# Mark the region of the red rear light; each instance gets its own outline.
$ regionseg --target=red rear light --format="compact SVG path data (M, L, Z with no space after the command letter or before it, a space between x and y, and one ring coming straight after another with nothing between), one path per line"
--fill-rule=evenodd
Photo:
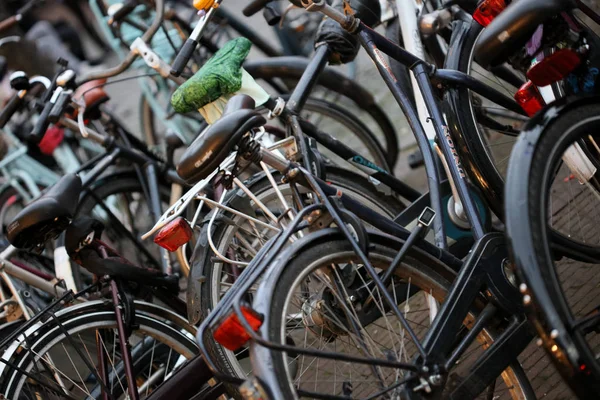
M527 73L527 77L537 86L541 87L546 86L563 79L573 71L581 62L581 60L577 53L569 49L561 49L545 57L530 68Z
M160 246L172 252L177 250L181 246L189 241L193 233L191 228L184 218L178 217L163 227L154 238L154 242Z
M232 351L235 351L243 347L248 341L250 337L239 320L235 312L231 311L223 320L219 322L213 333L213 338L224 347ZM249 307L245 306L241 306L241 312L253 330L257 331L262 324L262 317L256 312Z
M64 136L64 129L54 125L49 127L38 145L41 152L47 155L51 155L58 146L62 143Z
M545 106L545 102L543 98L535 85L530 81L528 81L518 90L514 97L517 102L530 117L534 115Z
M506 4L505 0L483 0L478 6L475 12L474 11L473 17L479 24L485 27L498 15L506 8Z

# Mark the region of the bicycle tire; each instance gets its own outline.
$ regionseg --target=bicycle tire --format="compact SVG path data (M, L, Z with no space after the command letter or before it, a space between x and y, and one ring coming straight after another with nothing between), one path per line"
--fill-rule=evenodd
M191 299L188 297L188 310L193 310L190 304L200 305L199 314L188 316L189 320L193 322L204 319L218 304L218 283L221 278L219 262L215 262L213 258L214 254L207 242L207 229L204 225L192 258L192 268L189 285L197 288L188 288L188 296L193 295L197 296ZM393 217L404 208L403 204L396 199L379 192L364 178L352 172L335 167L327 167L327 181L342 188L344 192L355 198L362 198L371 204L381 204L383 212L388 216ZM239 366L234 366L227 352L211 338L206 345L211 354L211 358L222 371L233 376L242 376ZM216 247L222 250L225 241L229 234L230 224L217 224L212 235ZM267 178L263 176L258 176L248 186L255 195L259 197L271 188ZM235 385L225 384L229 394L235 396L240 396ZM225 212L224 221L231 217L234 222L236 217ZM204 277L201 279L194 279L200 276Z
M327 233L324 232L313 240L307 235L279 257L275 263L281 267L272 268L256 294L253 309L265 317L259 333L266 340L281 343L295 342L293 336L285 330L281 323L286 302L294 288L294 283L306 276L307 272L339 259L348 259L356 257L351 245L338 230L332 229ZM434 260L426 253L413 247L408 252L397 272L398 276L409 277L408 282L426 287L421 289L426 293L430 293L440 301L450 286L454 272L438 260ZM253 365L270 365L267 369L261 368L259 378L261 382L273 383L273 377L279 382L288 382L278 385L280 389L272 395L288 399L298 398L295 388L289 377L288 363L283 353L277 350L271 350L256 343L251 343L251 354ZM402 243L372 232L369 236L369 251L368 256L374 267L383 269L395 256ZM510 390L513 399L534 399L535 397L527 378L518 362L513 362L510 368L503 372L503 377L506 387L499 390ZM493 335L486 330L482 335L487 342L493 340ZM350 372L349 388L356 391L360 384L353 384ZM377 335L377 330L368 333L363 326L365 336ZM366 378L357 367L351 367L362 378ZM325 370L321 374L331 380L330 372ZM300 377L314 365L314 360L304 372L300 371ZM365 393L364 389L358 393L368 397L374 393ZM385 339L377 338L372 341L377 344ZM340 393L328 393L323 396L336 396ZM316 369L315 378L320 375ZM289 313L283 317L287 321ZM315 334L308 339L313 341ZM384 326L376 329L386 330ZM392 320L389 326L395 326Z
M564 286L569 278L581 273L581 268L595 268L589 264L579 267L568 259L563 261L569 264L568 277L559 273L559 267L564 271L564 266L559 265L559 253L564 249L554 249L556 236L547 223L553 216L547 208L552 183L556 181L556 166L560 165L563 152L578 136L600 127L600 106L597 99L585 99L565 108L559 105L536 118L535 123L519 140L514 148L509 167L506 189L506 227L509 245L520 276L524 283L521 287L529 317L541 338L545 349L558 371L574 393L581 399L596 398L600 390L600 364L595 357L596 350L592 348L585 337L576 326L575 303L571 293L567 294ZM581 242L575 252L589 252L595 264L599 264L600 252L598 247L584 246ZM594 285L594 280L591 276L585 285ZM577 292L586 293L582 285ZM582 313L586 310L584 306L576 311ZM546 124L543 117L549 117L550 122ZM565 245L574 246L575 242L571 241ZM588 297L594 298L593 294L587 293Z
M1 380L2 393L11 398L18 398L25 381L31 379L20 371L31 372L35 363L42 359L43 355L49 356L49 351L64 340L69 340L77 335L82 345L81 334L84 330L113 329L116 325L116 318L112 302L98 300L66 308L56 313L56 319L52 319L28 329L25 335L29 337L24 348L23 344L24 338L16 339L3 356L3 360L8 361L14 366L18 366L19 370L2 363ZM169 346L186 359L190 359L198 353L198 348L193 336L195 330L182 319L170 311L148 303L136 302L136 321L139 325L133 329L134 333L140 334L144 337L150 337L164 345ZM73 360L77 353L73 352L68 358L75 367ZM87 353L91 360L92 351ZM68 375L63 373L63 380ZM81 377L81 371L76 373ZM122 386L116 390L123 390ZM137 368L138 373L142 369Z
M478 126L477 118L474 109L472 92L464 86L456 85L449 88L446 93L446 98L449 102L452 112L449 117L455 120L455 124L450 121L449 126L458 126L458 130L453 130L453 139L457 143L455 147L461 157L465 170L473 182L481 182L485 186L484 197L496 215L502 218L503 210L504 177L492 155L483 133ZM453 56L447 58L445 68L457 70L469 74L474 68L474 46L479 36L485 29L474 20L469 24L460 21L455 23L449 51L448 54ZM497 163L504 163L509 157L505 157ZM506 141L503 146L510 144L510 141Z

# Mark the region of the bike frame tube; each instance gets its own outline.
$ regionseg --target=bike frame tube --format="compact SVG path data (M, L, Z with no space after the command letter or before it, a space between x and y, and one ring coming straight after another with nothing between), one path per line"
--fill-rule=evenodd
M322 72L328 64L329 48L327 44L323 44L317 48L310 63L293 91L287 104L288 110L293 114L297 114L304 106L313 88Z
M130 399L138 400L139 396L135 379L131 357L129 338L125 331L120 304L117 285L115 281L111 279L110 286L117 325L117 329L119 334L120 340L119 339L126 377L128 384L128 390Z
M475 204L468 190L467 177L461 165L459 157L455 150L449 129L445 122L434 95L430 77L435 68L390 41L360 22L358 35L361 39L361 43L365 49L370 49L373 61L388 73L384 74L393 76L383 57L378 56L379 48L384 53L411 68L414 74L429 111L438 143L448 163L450 172L458 191L461 202L471 225L471 229L475 238L480 239L484 234L483 225ZM437 171L430 166L426 165L426 172L429 180ZM420 132L418 129L415 133L417 140L422 140ZM435 208L439 205L433 203L434 198L432 195L432 204L434 209L443 210L443 208ZM405 107L415 113L410 103ZM439 178L436 190L439 194ZM470 81L466 80L464 85L468 86Z
M156 171L156 166L152 162L145 165L146 178L149 192L151 211L153 220L158 220L162 214L161 202ZM170 253L164 248L160 247L162 271L164 274L171 275L172 273L172 268L170 260Z
M382 77L399 105L404 113L411 128L415 134L416 141L423 156L425 168L427 172L428 185L430 196L431 207L436 210L443 210L442 199L440 193L440 185L441 183L440 172L437 167L432 148L417 114L410 99L397 84L397 80L369 35L367 31L361 31L358 36L361 44L375 63ZM444 250L448 248L445 232L443 218L443 213L437 212L434 221L434 232L436 245ZM419 62L419 59L411 54L406 52L398 57L411 65Z

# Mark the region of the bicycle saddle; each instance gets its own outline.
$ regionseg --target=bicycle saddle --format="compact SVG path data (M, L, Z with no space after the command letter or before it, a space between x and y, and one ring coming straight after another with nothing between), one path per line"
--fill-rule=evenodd
M10 243L17 248L30 249L43 244L47 241L56 237L67 228L76 210L82 186L81 180L77 174L68 174L63 177L40 197L21 210L7 228L7 236Z
M179 293L179 279L177 275L168 276L157 270L140 267L129 262L100 240L104 227L100 221L87 217L82 217L75 220L67 229L65 235L65 248L70 258L92 273L98 276L108 275L115 279L119 279L144 285L163 288L174 294ZM104 247L108 257L102 258L98 251L99 246Z
M494 66L505 62L509 55L525 45L539 25L543 23L549 18L573 7L573 0L548 0L540 1L520 0L512 3L483 30L475 48L475 60L484 67Z
M185 113L197 110L225 95L230 95L240 90L242 83L242 74L241 67L250 50L251 42L245 38L238 38L228 42L218 51L189 79L174 92L171 99L171 103L175 111L179 113Z
M266 121L254 108L254 100L249 96L240 94L231 98L225 108L222 116L219 120L209 127L198 137L194 141L183 154L177 167L177 174L189 184L193 184L205 178L216 169L233 150L243 135L250 130L265 125Z

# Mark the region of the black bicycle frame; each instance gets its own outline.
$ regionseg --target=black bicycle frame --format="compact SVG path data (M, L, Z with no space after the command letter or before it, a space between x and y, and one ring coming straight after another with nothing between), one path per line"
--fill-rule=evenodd
M259 344L275 350L404 369L419 377L426 379L434 374L442 374L447 371L479 334L488 320L500 310L512 316L507 327L472 368L469 375L453 389L453 394L460 398L469 398L480 393L516 360L532 338L524 317L516 288L511 285L502 268L508 256L503 236L498 233L485 233L482 221L469 190L467 178L433 91L431 80L436 79L455 84L460 84L497 101L516 112L516 104L496 91L461 73L441 70L436 72L435 68L394 44L361 23L358 28L358 35L361 43L375 63L415 132L418 143L424 155L432 208L443 211L440 194L440 177L431 148L415 110L408 98L397 85L395 77L382 56L381 51L409 67L415 75L435 128L437 143L449 165L450 177L454 182L472 228L476 243L452 285L442 306L424 340L419 341L388 292L385 286L347 226L337 207L329 197L339 198L347 209L385 231L395 231L405 236L408 231L347 197L311 175L308 168L292 167L300 173L300 182L318 195L321 203L301 210L292 223L268 242L238 278L239 287L226 293L217 309L201 325L198 336L202 351L207 356L205 342L208 330L232 308L252 339ZM418 354L415 364L409 365L391 360L378 360L307 349L267 341L256 334L242 314L241 305L245 293L266 269L294 232L307 226L302 219L316 208L326 209L339 229L349 241L392 312L396 315L415 344ZM439 210L435 218L436 242L437 248L425 250L430 254L453 261L451 256L445 250L445 234ZM479 311L474 307L475 301L484 292L493 305L485 309L467 334L461 335L461 328L469 314L476 317ZM291 130L296 137L303 138L296 115L289 116ZM219 374L214 364L207 358L209 365L220 379L239 381ZM306 85L296 89L300 94L314 81L306 78ZM406 394L412 397L416 385L408 386ZM324 53L317 52L318 65L323 62ZM301 106L302 96L293 96ZM422 367L419 371L414 368L417 362ZM426 242L420 242L417 246L424 248ZM447 339L457 337L457 343Z

